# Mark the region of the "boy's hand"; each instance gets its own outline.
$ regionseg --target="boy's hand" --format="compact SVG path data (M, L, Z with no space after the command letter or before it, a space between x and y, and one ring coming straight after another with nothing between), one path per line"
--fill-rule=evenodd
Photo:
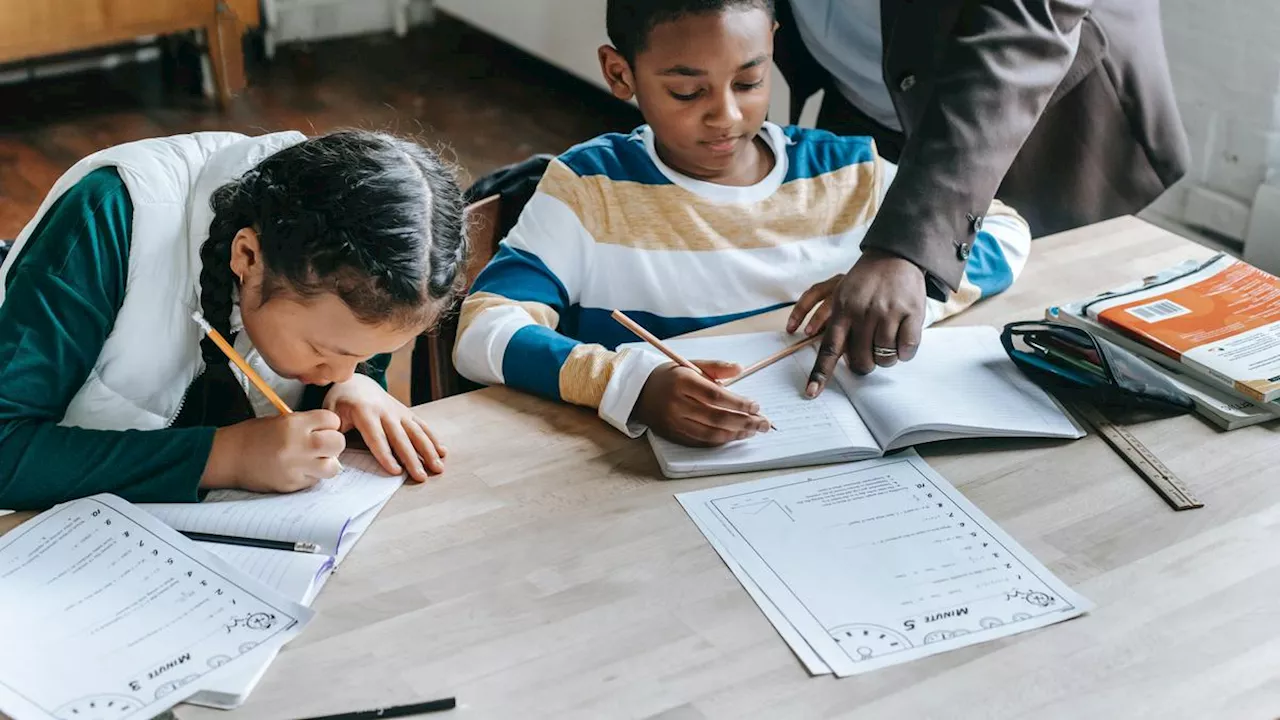
M369 377L357 373L348 381L334 385L328 392L324 401L324 407L335 412L341 421L341 431L358 430L366 445L384 469L391 474L406 472L416 482L424 482L430 474L438 474L444 471L443 459L447 453L422 420Z
M882 251L867 250L838 284L831 297L828 323L805 394L815 398L827 384L841 355L846 355L851 369L861 374L871 373L877 365L887 367L913 358L920 343L925 311L925 279L923 271L911 261ZM874 353L873 348L880 348L884 354Z
M648 426L660 436L684 445L704 447L719 446L735 440L741 440L769 430L769 421L762 417L757 403L733 394L713 381L675 363L669 363L659 367L651 373L640 394L633 412L634 419ZM712 361L692 361L713 380L735 377L742 370L737 364Z

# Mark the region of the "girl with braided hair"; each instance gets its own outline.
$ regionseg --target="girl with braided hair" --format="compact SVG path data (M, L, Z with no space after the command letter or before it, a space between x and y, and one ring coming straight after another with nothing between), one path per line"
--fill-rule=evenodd
M35 509L95 493L110 492L136 502L196 501L203 489L234 488L263 492L295 492L336 473L347 432L357 431L385 470L420 480L443 470L444 450L421 420L386 392L384 375L390 353L432 326L453 300L466 258L461 192L451 171L434 153L412 142L381 133L344 130L310 139L292 132L249 137L233 133L201 133L140 141L103 150L77 163L56 183L0 268L0 508ZM230 342L295 412L281 417L191 319L196 310Z

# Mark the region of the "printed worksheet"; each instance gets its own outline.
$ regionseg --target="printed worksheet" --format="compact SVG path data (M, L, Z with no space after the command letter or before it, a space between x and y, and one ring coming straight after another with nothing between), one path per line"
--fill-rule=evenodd
M900 455L677 495L681 503L736 575L744 574L773 607L761 607L803 660L812 651L838 676L852 675L1067 620L1088 611L1091 604L1062 583L912 451ZM796 636L808 647L797 647Z
M313 612L223 562L141 510L113 495L99 495L56 506L0 538L0 633L6 649L0 653L0 711L17 720L112 718L123 720L152 718L185 698L209 681L272 654L301 630Z

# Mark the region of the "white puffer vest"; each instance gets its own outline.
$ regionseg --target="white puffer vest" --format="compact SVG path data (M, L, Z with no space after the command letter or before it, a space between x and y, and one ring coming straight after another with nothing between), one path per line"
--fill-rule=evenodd
M204 368L200 347L201 331L190 316L199 306L200 247L207 238L213 215L209 200L214 190L246 172L268 156L305 139L300 133L287 132L251 137L235 133L207 132L138 141L106 149L79 161L59 179L19 237L0 271L0 303L4 302L4 279L40 220L58 198L92 170L114 166L128 190L133 209L126 290L123 303L91 373L66 410L61 425L104 430L153 430L167 427L177 418L188 386ZM301 398L303 384L276 375L254 350L245 332L238 332L236 347L262 377L292 406ZM276 410L254 389L247 392L258 416L274 414ZM233 330L241 329L238 306L232 316ZM247 380L235 370L243 386Z

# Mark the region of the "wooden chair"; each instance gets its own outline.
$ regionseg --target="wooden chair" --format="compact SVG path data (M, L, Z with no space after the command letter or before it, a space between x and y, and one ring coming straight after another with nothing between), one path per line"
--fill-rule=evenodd
M453 364L453 351L457 333L458 312L462 300L460 296L435 330L416 339L412 355L410 385L411 403L417 405L464 392L480 387L459 375ZM466 270L466 283L463 294L470 290L472 283L497 252L499 240L500 196L494 195L475 202L466 208L466 218L470 255Z

